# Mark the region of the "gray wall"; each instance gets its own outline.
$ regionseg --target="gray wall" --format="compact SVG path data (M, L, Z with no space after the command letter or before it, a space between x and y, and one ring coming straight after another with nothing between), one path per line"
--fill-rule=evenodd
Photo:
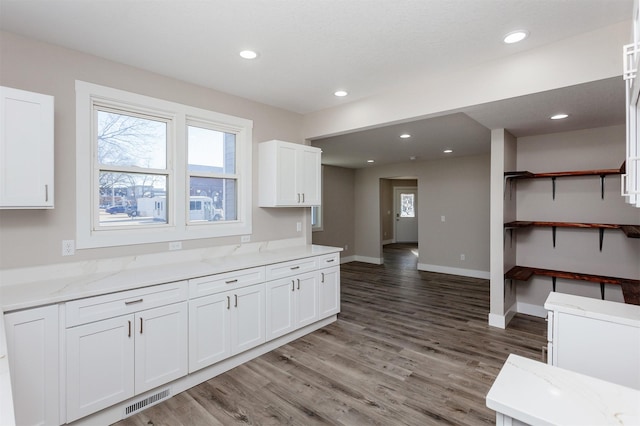
M355 178L355 231L356 259L377 263L381 262L382 225L380 203L380 180L414 175L418 181L419 239L419 263L421 268L430 270L434 267L489 273L489 178L490 158L486 156L450 158L431 161L413 162L357 170ZM465 254L466 261L460 261L460 254ZM446 221L440 222L444 214Z
M314 231L312 238L314 244L342 247L344 250L341 254L342 260L355 255L354 210L354 179L355 171L351 169L324 165L322 168L323 172L323 181L322 185L323 195L322 219L323 227L322 231Z
M258 168L257 143L274 138L295 142L303 142L301 129L302 119L300 115L176 80L85 54L17 36L0 31L0 85L53 95L55 100L55 210L0 210L0 268L11 268L167 251L166 243L99 249L78 250L75 256L61 257L61 240L75 238L75 149L76 139L75 116L75 83L76 79L250 119L254 121L253 136L254 140L253 167ZM266 209L257 207L258 181L256 171L253 175L253 230L252 241L305 237L310 241L309 209ZM239 237L186 241L182 244L184 249L239 243ZM299 220L306 224L302 232L296 232L296 224Z

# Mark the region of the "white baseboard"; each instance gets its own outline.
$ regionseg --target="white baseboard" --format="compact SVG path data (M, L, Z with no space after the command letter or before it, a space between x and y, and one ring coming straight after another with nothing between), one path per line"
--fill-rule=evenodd
M346 263L347 263L355 261L355 256L344 256L346 257L341 257L340 262L341 264Z
M383 260L382 258L378 258L363 256L355 255L354 257L354 261L358 261L361 262L374 264L379 265L383 264Z
M506 328L506 319L504 315L492 314L491 312L488 317L488 321L490 326L499 328L504 329Z
M460 268L448 267L444 266L419 263L417 267L418 270L424 271L441 273L484 279L490 279L490 271L485 271L473 270Z
M517 302L517 306L516 311L519 313L530 315L542 318L546 318L548 312L543 306L525 303L521 302Z

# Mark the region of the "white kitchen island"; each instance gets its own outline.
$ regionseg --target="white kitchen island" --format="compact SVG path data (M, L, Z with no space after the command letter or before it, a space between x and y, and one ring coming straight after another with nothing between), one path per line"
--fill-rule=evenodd
M515 355L511 353L501 370L486 397L486 406L496 411L496 426L520 425L624 425L633 426L640 425L640 391Z

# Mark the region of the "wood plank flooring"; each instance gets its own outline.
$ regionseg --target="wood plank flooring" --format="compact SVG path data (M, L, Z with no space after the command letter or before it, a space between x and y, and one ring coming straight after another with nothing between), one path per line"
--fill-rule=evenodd
M237 424L264 425L468 425L495 424L495 414L485 406L485 395L510 352L539 360L542 346L546 344L546 322L542 319L517 314L506 331L487 326L489 307L489 282L485 280L416 271L415 247L397 244L384 247L385 264L378 266L356 262L343 264L341 271L342 295L341 311L337 322L260 357L116 424L122 426L232 425Z

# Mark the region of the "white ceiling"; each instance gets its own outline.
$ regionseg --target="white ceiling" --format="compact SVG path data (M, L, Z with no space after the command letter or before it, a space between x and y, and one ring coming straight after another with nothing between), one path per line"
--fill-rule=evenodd
M371 96L418 77L476 65L629 19L632 14L632 0L201 0L0 0L0 29L85 52L235 95L303 114ZM412 144L427 140L424 152L400 149L386 150L391 133L389 129L370 130L361 134L368 139L350 143L391 161L393 154L412 155L425 159L438 145L450 145L457 141L469 139L488 146L487 131L501 114L499 127L506 127L518 136L537 133L543 117L530 114L561 105L584 106L586 99L588 114L603 125L624 122L624 92L622 83L612 81L583 87L475 107L451 117L439 118L433 123L414 123L425 136L410 138ZM506 45L501 41L504 34L518 28L528 29L530 37L518 45ZM339 164L338 152L328 148L339 143L326 143L325 162ZM251 48L259 52L258 60L250 61L240 59L238 51ZM338 89L348 90L348 98L335 98L332 93ZM353 152L341 147L340 157L355 156ZM342 162L347 167L362 167L361 163ZM471 153L479 148L468 144Z

